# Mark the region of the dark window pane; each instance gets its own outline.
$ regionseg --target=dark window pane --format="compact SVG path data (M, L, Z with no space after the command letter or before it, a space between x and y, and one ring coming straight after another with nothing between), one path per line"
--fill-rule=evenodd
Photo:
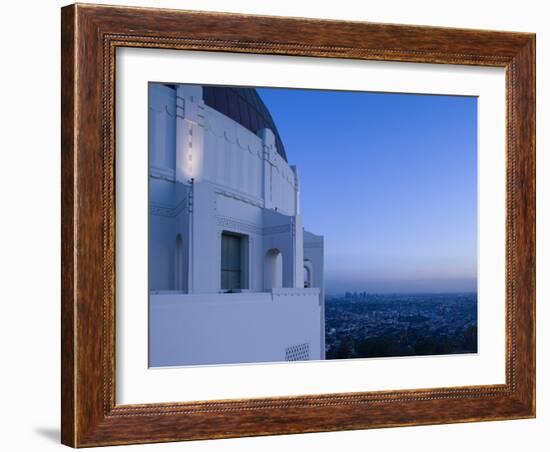
M241 288L241 272L242 258L241 254L242 250L242 238L238 236L222 233L221 254L221 286L222 290L239 289Z
M227 271L222 271L222 290L241 289L241 272Z

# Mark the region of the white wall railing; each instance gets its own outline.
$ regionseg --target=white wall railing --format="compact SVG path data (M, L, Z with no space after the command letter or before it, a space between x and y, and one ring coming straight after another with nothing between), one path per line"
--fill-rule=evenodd
M281 288L266 292L251 292L216 294L186 294L175 292L154 292L150 293L149 312L149 363L150 367L268 362L286 361L289 355L288 350L307 344L308 354L306 359L322 359L320 339L322 324L321 319L320 290L315 288Z

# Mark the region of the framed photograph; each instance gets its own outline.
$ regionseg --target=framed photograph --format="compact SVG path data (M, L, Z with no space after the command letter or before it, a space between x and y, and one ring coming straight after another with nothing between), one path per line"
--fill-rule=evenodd
M78 447L523 418L535 417L535 38L534 34L75 4L62 8L62 443Z

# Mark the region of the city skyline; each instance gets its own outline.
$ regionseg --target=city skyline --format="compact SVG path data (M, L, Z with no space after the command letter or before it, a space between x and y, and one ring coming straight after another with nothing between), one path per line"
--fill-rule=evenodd
M335 295L350 291L377 293L475 292L477 288L477 98L462 96L374 93L266 88L258 88L258 92L268 107L277 125L288 153L290 163L299 166L304 227L324 232L325 240L326 295Z

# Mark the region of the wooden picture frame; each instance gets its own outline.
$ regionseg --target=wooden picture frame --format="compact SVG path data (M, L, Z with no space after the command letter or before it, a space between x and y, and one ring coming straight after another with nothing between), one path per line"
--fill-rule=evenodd
M62 443L76 447L156 442L462 422L527 418L535 417L535 38L534 34L288 18L75 4L62 8L62 362ZM338 58L503 67L506 71L506 384L498 385L333 394L307 396L134 405L115 404L115 104L115 50L120 46Z

